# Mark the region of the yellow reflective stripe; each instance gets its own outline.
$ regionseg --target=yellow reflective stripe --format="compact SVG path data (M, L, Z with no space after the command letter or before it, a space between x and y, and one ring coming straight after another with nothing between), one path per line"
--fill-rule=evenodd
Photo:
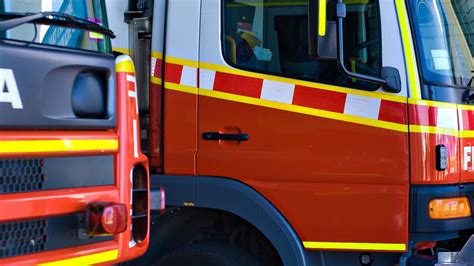
M186 59L179 58L168 56L167 55L165 61L168 63L176 64L186 66L197 68L198 68L198 61L197 61Z
M222 65L208 63L204 63L200 62L199 68L230 74L238 75L255 78L275 81L308 87L318 89L338 92L362 96L378 99L382 99L395 102L403 103L407 103L407 98L402 96L398 96L390 94L378 92L372 92L342 87L319 83L295 79L271 75L248 71L237 69Z
M158 85L162 85L162 79L160 78L155 77L151 77L151 83Z
M198 94L204 96L237 102L270 108L287 111L309 115L326 118L342 121L355 123L375 127L393 130L401 132L408 132L408 127L407 125L389 122L354 116L328 111L288 104L270 101L261 99L222 92L197 88L173 83L165 82L165 89L193 94Z
M452 109L465 110L472 111L474 110L474 106L470 105L455 104L451 103L441 102L427 100L407 99L410 104L426 106L442 108L448 108Z
M90 265L102 263L107 262L109 262L117 259L119 253L117 249L113 250L112 250L95 254L89 255L73 258L62 260L51 262L39 264L39 266L61 266L65 265L69 266Z
M84 151L116 151L118 148L118 140L114 139L93 139L81 140L63 139L61 140L24 140L4 141L0 141L0 154L17 153L34 153L53 152Z
M173 83L165 82L165 88L171 90L183 92L193 94L198 94L198 89L194 87L177 84Z
M455 129L444 128L431 126L430 126L410 125L410 132L419 133L435 134L440 135L444 135L456 137L459 137L460 135L459 131Z
M120 56L116 61L116 72L131 73L135 73L135 70L134 65L132 60L129 56L123 55L124 56Z
M411 37L411 32L409 24L408 17L406 10L404 0L396 0L397 11L399 18L400 29L401 31L405 57L406 60L410 91L411 93L411 98L420 99L420 83L418 79L417 70L415 66L414 48Z
M460 130L430 126L429 126L410 125L410 132L419 133L433 134L450 136L454 137L463 138L474 138L474 130Z
M464 138L474 138L474 130L463 130L459 132L459 137Z
M351 60L351 70L353 73L357 73L357 67L356 63L357 63L355 59L351 59L350 62ZM352 82L357 82L357 79L353 78L352 77Z
M403 132L408 132L408 127L407 125L389 122L354 116L328 111L305 107L295 105L276 102L255 98L232 94L204 89L199 89L199 94L204 96L221 99L237 102L260 106L281 110L314 116L332 119L342 121L365 125L380 128L393 130Z
M406 251L406 244L398 243L369 243L335 242L303 242L305 248L310 249L320 249L343 250L362 250L383 251Z
M203 96L248 104L276 109L286 111L314 116L358 124L401 132L422 133L444 135L463 138L474 138L474 130L461 130L429 126L409 125L378 120L367 118L359 117L323 110L295 105L276 102L250 97L210 90L197 88L173 83L165 82L165 88L169 90L182 92L192 94L198 94ZM426 101L422 101L426 104L432 104Z
M472 111L474 110L474 106L470 105L462 105L458 104L457 107L459 110L465 110Z
M411 98L407 100L410 104L426 106L434 107L443 108L457 109L458 105L450 103L440 102L426 100L412 99Z
M129 54L129 50L126 48L113 48L113 51L116 52L121 53L125 55L128 55Z
M319 8L318 19L319 17L318 26L318 32L319 36L325 36L326 34L326 19L327 6L326 0L319 0Z

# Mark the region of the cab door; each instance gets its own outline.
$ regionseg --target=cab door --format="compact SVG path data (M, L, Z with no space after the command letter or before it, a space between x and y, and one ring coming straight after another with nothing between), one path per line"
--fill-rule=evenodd
M409 176L408 161L406 76L399 30L393 22L398 20L393 1L355 1L347 6L347 16L344 27L347 64L352 71L378 76L382 66L390 66L399 69L403 83L402 93L396 94L387 93L370 84L346 78L339 73L336 62L315 60L308 56L307 15L307 4L296 0L280 1L202 0L200 32L198 134L197 175L217 176L241 181L265 196L278 209L294 228L307 249L347 249L405 250L408 236L408 197Z

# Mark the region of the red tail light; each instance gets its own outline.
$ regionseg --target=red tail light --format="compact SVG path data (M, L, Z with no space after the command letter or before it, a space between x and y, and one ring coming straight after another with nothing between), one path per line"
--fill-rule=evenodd
M93 236L96 235L108 235L121 233L126 230L127 221L126 206L122 204L103 202L95 202L87 205L86 209L85 218L86 229L87 235Z

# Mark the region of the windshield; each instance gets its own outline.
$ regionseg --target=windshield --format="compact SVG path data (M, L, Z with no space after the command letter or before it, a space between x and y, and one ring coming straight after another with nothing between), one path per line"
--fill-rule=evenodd
M472 71L474 70L472 54L474 53L474 30L471 25L474 20L474 1L456 0L411 0L406 2L409 6L416 42L417 52L421 67L424 82L430 85L439 86L462 87L467 87L471 85Z
M111 47L110 38L101 34L81 29L66 28L61 26L28 23L0 33L0 38L25 42L42 44L106 53L111 53ZM22 14L44 12L60 12L80 18L108 27L104 0L0 0L0 14L18 13Z

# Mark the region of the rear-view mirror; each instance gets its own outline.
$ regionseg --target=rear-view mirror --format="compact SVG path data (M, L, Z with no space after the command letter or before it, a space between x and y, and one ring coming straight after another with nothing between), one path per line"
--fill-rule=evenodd
M400 74L396 68L388 67L382 68L381 77L377 77L354 72L348 69L345 64L344 41L344 29L343 24L347 14L346 4L353 5L367 4L369 0L309 0L308 5L308 27L309 55L316 59L337 60L339 71L348 78L371 83L381 85L384 90L388 92L397 93L401 91L401 85Z

